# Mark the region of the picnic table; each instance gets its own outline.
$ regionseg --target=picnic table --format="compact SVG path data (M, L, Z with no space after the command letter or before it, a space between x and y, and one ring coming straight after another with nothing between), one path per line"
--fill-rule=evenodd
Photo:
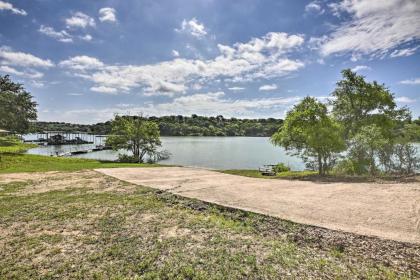
M275 176L276 174L275 169L274 171L274 166L276 165L263 165L263 166L259 168L259 172L263 175L270 176Z

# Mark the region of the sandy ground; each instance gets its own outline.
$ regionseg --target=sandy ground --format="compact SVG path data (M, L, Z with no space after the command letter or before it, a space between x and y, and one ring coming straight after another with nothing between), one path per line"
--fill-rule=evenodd
M360 183L324 183L304 181L276 180L259 179L225 174L208 170L180 167L163 167L161 168L128 168L96 169L102 173L132 183L168 191L172 193L221 205L270 215L295 222L366 235L377 236L383 238L406 242L420 243L420 183L390 184Z

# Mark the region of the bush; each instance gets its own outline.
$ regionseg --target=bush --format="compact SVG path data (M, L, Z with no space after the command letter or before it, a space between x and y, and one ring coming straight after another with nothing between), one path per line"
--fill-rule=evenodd
M273 167L273 171L276 173L279 173L286 172L290 171L290 167L287 166L283 163L279 163Z
M124 163L139 163L139 158L135 157L134 155L120 154L118 156L118 161Z
M399 174L414 174L420 167L420 159L417 155L418 151L411 143L407 143L396 144L394 150L394 155L395 159L393 165L393 171Z
M345 159L341 161L340 160L332 170L332 173L335 175L353 175L360 174L360 167L353 161L349 159Z

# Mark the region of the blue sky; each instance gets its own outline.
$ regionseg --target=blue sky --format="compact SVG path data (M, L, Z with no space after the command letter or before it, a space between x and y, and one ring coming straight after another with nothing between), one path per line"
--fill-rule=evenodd
M351 68L368 78L385 84L395 95L399 105L411 107L414 117L420 116L420 2L415 0L372 0L314 1L240 0L235 1L209 0L126 0L122 1L50 0L0 0L0 74L10 74L13 79L23 83L39 104L39 119L47 121L63 121L79 123L93 123L110 119L115 114L171 115L176 114L189 115L194 114L245 118L262 117L282 118L287 110L305 96L315 96L325 101L340 78L340 71L345 68Z

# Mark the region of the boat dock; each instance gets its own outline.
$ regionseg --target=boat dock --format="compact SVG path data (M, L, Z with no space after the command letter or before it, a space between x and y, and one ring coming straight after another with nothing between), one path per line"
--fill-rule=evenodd
M63 157L89 153L94 152L106 150L111 150L112 148L113 147L99 145L94 148L71 151L59 153L58 152L54 155L51 156Z

